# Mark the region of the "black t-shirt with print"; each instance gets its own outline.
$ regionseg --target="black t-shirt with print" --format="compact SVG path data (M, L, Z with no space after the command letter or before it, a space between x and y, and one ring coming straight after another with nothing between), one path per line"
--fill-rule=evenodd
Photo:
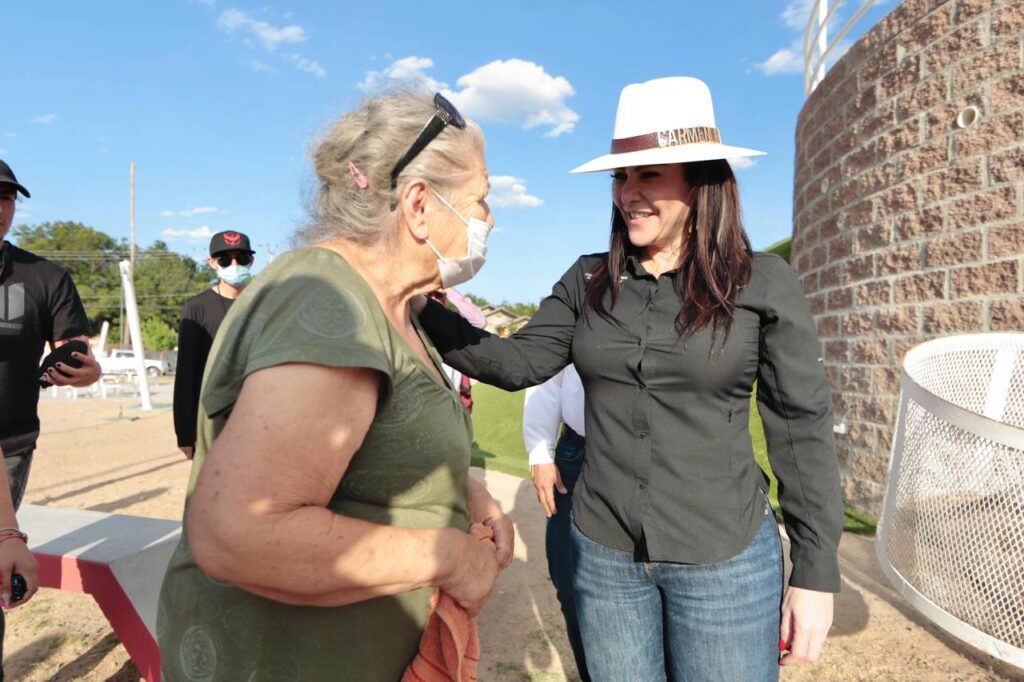
M88 333L89 323L82 303L69 273L61 266L16 247L8 242L1 242L0 247L0 369L0 446L6 455L33 447L39 432L38 412L40 363L46 343Z

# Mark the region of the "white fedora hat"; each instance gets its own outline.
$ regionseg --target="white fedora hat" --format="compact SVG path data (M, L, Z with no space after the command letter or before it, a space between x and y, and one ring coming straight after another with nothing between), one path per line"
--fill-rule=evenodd
M703 81L690 77L668 77L625 86L620 95L610 153L594 159L570 171L576 173L603 171L617 168L668 163L679 163L764 155L762 151L722 144L720 134L715 122L710 90Z

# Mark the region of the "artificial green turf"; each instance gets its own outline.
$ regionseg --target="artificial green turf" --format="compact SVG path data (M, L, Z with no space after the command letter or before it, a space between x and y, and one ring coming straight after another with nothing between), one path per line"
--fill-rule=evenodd
M522 435L523 392L507 392L478 382L473 388L474 405L473 418L475 437L471 462L473 466L494 470L524 478L530 476ZM756 461L768 475L770 480L769 499L778 517L777 481L771 472L761 420L752 397L749 426ZM874 535L877 521L846 507L845 530L859 534Z

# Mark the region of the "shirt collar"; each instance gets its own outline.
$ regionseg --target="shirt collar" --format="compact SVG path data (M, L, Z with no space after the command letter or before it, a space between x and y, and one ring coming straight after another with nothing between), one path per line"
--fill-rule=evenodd
M626 270L634 279L638 279L646 277L656 279L649 273L646 270L640 262L640 258L638 254L627 254ZM679 272L679 268L675 268L667 271L662 275L667 275L673 277Z

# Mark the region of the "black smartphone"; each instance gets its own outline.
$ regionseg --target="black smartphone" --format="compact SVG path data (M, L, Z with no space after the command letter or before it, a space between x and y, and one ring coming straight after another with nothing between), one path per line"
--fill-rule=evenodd
M81 367L83 363L72 357L72 353L77 352L83 354L88 354L88 345L85 341L78 339L73 339L53 351L46 356L43 361L40 368L40 377L39 384L41 388L46 388L52 385L41 378L59 362L76 369Z
M23 599L27 591L27 583L21 574L17 573L12 573L11 578L11 594L10 599L12 603L17 602Z

